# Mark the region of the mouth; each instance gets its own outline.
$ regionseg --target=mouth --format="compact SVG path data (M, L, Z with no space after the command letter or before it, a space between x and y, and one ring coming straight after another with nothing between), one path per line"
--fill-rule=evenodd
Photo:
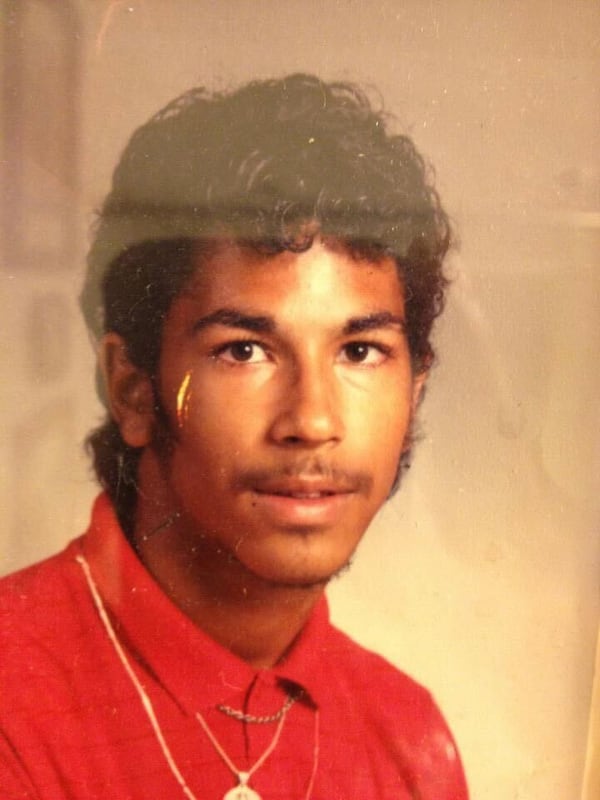
M356 488L346 484L328 482L320 480L292 480L264 482L252 488L253 505L268 517L271 522L283 527L302 528L320 528L332 526L340 519L347 505L357 492Z
M258 493L284 496L315 497L353 493L360 489L360 480L344 476L308 475L277 475L271 476L267 475L255 479L252 483L253 490Z
M258 494L272 494L276 496L308 500L317 499L334 496L338 494L342 494L347 492L339 492L326 490L324 491L300 492L292 491L285 491L267 492L256 490Z

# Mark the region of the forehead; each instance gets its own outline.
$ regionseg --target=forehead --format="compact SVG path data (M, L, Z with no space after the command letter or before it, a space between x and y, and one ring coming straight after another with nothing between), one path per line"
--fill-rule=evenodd
M362 310L388 310L394 313L403 312L404 302L403 287L395 261L389 257L374 259L356 256L340 245L325 243L318 238L309 249L301 253L285 251L274 255L268 255L251 248L232 243L220 243L210 254L199 252L194 255L193 274L180 299L201 305L204 312L212 311L220 307L247 306L272 314L307 314L312 308L320 315L332 316L337 309L341 314L359 305Z

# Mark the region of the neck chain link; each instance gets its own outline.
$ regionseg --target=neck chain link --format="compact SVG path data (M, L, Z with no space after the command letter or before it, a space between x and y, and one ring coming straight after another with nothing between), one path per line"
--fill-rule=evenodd
M300 690L296 692L288 694L283 706L276 712L270 715L262 716L257 716L249 714L237 709L234 709L229 706L222 704L216 706L217 710L241 722L256 724L265 724L277 722L288 712L291 707L299 698L304 693Z
M170 770L188 800L198 800L197 796L189 788L171 752L157 718L151 700L136 675L117 636L91 572L88 562L83 555L76 555L76 560L81 567L97 611L110 641L124 669L136 691ZM283 707L269 719L257 717L257 721L279 721L278 725L272 740L263 753L249 771L238 770L213 734L199 711L196 716L211 743L224 762L237 778L239 785L225 793L223 800L261 800L260 796L248 785L249 778L257 771L276 748L284 725L287 713L299 695L289 695ZM313 767L304 800L309 800L312 792L318 764L319 750L319 713L318 708L315 712L315 739L313 757ZM228 707L217 707L224 713L244 721L254 721L251 717Z

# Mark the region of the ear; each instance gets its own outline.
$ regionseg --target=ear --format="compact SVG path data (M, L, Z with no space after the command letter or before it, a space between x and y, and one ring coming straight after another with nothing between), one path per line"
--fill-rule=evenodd
M129 446L138 448L147 446L152 440L155 420L154 393L150 376L144 371L132 364L129 358L125 342L122 337L115 333L109 333L104 336L100 343L99 360L105 383L110 412L119 427L123 439Z
M412 401L411 406L413 414L414 414L423 398L426 382L429 375L429 369L425 369L420 372L416 373L413 378L412 397Z

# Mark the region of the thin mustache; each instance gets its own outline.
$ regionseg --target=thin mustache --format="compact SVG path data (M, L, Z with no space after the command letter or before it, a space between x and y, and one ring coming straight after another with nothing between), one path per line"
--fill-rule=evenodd
M371 475L362 471L344 469L332 464L313 459L306 459L269 468L260 468L247 470L239 475L236 483L239 488L251 488L280 480L309 480L317 478L330 482L344 490L358 492L369 491L373 482Z

